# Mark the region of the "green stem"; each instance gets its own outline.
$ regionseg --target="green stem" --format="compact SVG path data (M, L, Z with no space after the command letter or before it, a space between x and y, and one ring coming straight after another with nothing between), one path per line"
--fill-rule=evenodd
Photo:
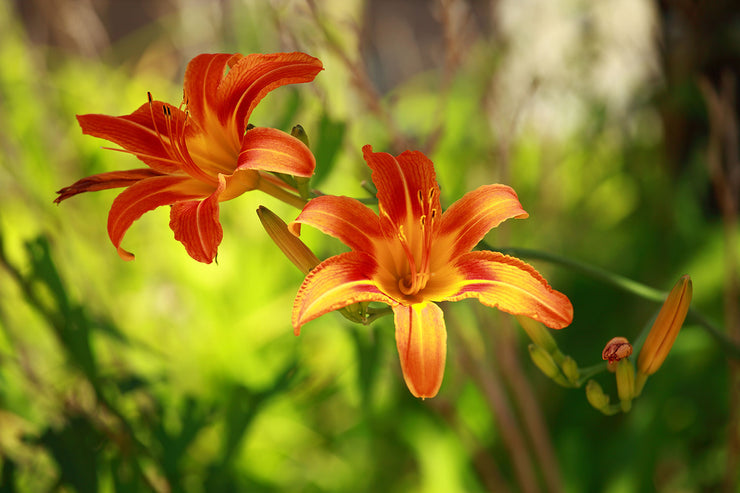
M630 293L651 301L661 303L665 301L667 293L625 277L594 266L549 253L523 248L495 248L484 241L480 243L484 248L500 252L505 254L523 258L541 260L563 266L626 292ZM730 357L740 360L740 347L726 335L722 329L718 327L705 316L694 308L690 308L688 317L707 331Z
M308 202L299 196L294 194L282 187L281 187L262 177L259 182L257 188L262 191L298 209L302 209Z
M602 362L583 368L579 368L579 374L578 387L582 386L588 380L598 374L601 373L607 369L607 362Z
M564 266L622 290L654 302L663 302L668 294L625 277L594 266L545 252L535 250L520 248L508 248L500 249L490 248L505 254L531 259L543 260L552 263Z

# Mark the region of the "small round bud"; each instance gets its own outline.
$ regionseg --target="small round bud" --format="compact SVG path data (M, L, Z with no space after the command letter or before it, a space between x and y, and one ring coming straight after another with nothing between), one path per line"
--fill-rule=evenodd
M613 337L606 345L602 353L602 359L609 361L609 363L617 362L630 356L633 350L632 346L625 337Z

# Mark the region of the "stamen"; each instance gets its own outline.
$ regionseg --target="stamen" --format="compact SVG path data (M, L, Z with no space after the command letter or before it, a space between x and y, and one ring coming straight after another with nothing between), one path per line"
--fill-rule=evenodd
M410 270L410 274L406 277L398 279L398 286L402 293L407 295L411 295L418 292L417 283L417 273L415 259L407 241L404 231L403 225L400 225L398 229L398 238L401 245L407 258Z

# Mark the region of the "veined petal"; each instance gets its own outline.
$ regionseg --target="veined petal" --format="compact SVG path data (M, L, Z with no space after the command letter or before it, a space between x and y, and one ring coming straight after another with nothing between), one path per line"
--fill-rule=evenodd
M373 280L373 276L377 268L375 260L369 255L359 252L347 252L327 259L317 266L307 275L296 296L293 308L292 323L297 336L302 325L324 314L358 302L367 301L376 301L390 304L394 303L391 299L380 291Z
M169 124L164 115L164 103L157 101L144 104L131 114L122 116L114 116L98 114L77 115L77 120L84 134L104 139L119 145L152 168L163 173L173 173L180 169L180 164L172 157L171 148L172 144L169 140L168 127L182 129L185 123L185 114L180 110L168 105L170 119Z
M144 179L162 175L162 173L146 168L123 171L108 172L89 176L78 181L67 187L65 187L56 192L59 196L53 202L58 203L77 194L85 192L96 191L129 186L136 182Z
M277 172L306 177L312 176L315 166L315 159L308 147L295 137L276 129L267 127L257 127L247 131L242 140L242 145L238 160L237 169L257 169L267 171Z
M120 247L123 237L133 222L146 212L160 206L173 204L179 201L188 200L209 195L204 184L185 176L157 176L139 181L130 186L117 196L111 207L108 218L108 232L111 240L123 260L133 260L134 255Z
M551 288L543 277L530 265L514 257L507 256L497 252L485 251L476 251L461 255L450 267L457 272L459 287L456 293L445 298L449 301L455 301L466 298L476 297L484 304L515 315L522 315L536 320L553 329L562 329L572 322L573 308L567 296Z
M355 199L343 196L320 196L309 201L297 218L289 226L291 231L295 234L299 234L301 224L308 224L338 239L355 251L360 251L374 255L374 241L383 238L378 217L370 208Z
M380 209L388 218L394 225L405 225L408 218L419 219L422 214L422 204L419 200L426 202L431 199L431 207L440 211L439 198L439 189L433 164L425 155L417 151L406 151L396 158L387 153L374 153L371 146L367 145L363 147L364 158L372 171L372 179L378 191L377 196Z
M394 315L396 342L404 378L408 388L414 396L423 398L434 397L437 393L443 380L446 357L446 329L442 311L435 303L421 303L408 306L402 305L393 306Z
M226 182L224 175L219 175L219 184L217 188L208 198L201 200L192 200L174 203L170 212L170 226L174 233L175 239L182 243L191 257L203 263L211 263L216 256L218 247L223 238L223 231L219 219L219 197L225 188Z
M228 73L218 88L217 97L219 101L218 116L223 125L232 117L239 135L243 134L251 112L260 100L272 90L284 85L290 84L311 82L324 67L321 61L304 53L296 52L292 53L254 54L245 56L232 65Z
M225 76L225 71L229 62L235 55L225 54L201 54L192 59L187 66L184 79L184 97L189 111L194 121L201 125L206 121L209 112L215 112L220 107L217 96L217 88Z
M525 218L529 216L522 207L514 190L506 185L495 184L482 186L466 194L450 206L442 215L439 232L440 241L450 245L448 251L451 259L470 251L490 230L509 218Z

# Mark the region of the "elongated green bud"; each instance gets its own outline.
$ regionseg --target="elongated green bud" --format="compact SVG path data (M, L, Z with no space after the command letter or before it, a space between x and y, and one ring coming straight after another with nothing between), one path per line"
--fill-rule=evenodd
M534 344L545 350L548 353L553 354L557 351L559 352L555 339L551 335L550 330L541 323L534 320L528 317L522 316L516 316L517 320Z
M578 366L575 360L571 356L566 356L560 366L562 371L566 378L572 385L572 386L577 387L579 382L580 374Z
M268 234L274 242L292 263L298 267L305 275L314 267L321 262L310 249L296 236L290 232L285 222L275 214L264 206L260 206L257 211L260 221Z
M625 412L629 411L631 407L631 403L635 395L635 370L632 362L626 359L622 359L617 363L616 374L617 388L622 410Z
M606 410L609 408L610 400L609 396L604 393L602 387L594 380L589 380L586 385L585 391L588 402L590 403L592 407L607 414Z
M528 347L531 359L538 368L548 377L560 385L570 387L571 385L563 375L560 368L548 352L535 344L530 344Z

